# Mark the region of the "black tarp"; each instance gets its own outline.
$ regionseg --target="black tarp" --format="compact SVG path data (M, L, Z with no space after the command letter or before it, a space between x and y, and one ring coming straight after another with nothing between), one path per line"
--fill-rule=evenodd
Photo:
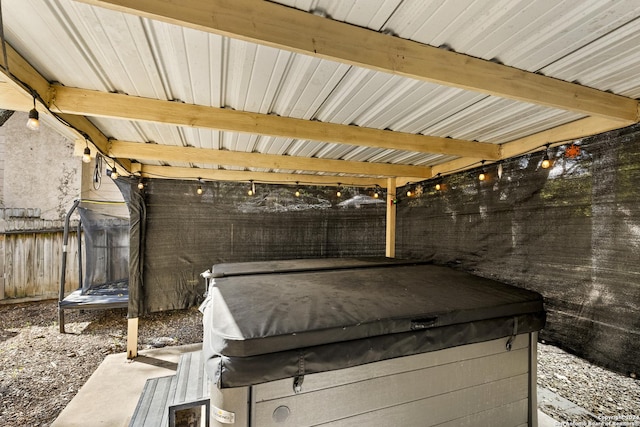
M537 291L544 295L548 312L548 323L541 337L579 355L606 367L623 372L640 372L640 188L640 125L574 142L580 153L571 157L570 143L549 150L554 163L548 170L540 167L543 153L539 151L502 162L502 178L498 177L498 164L486 166L488 178L484 183L476 179L481 168L449 176L442 180L443 191L435 191L435 179L416 186L418 197L408 198L399 190L397 218L397 254L401 257L416 257L455 266L473 273Z
M191 307L202 302L206 284L200 274L211 267L213 263L300 258L362 256L383 256L385 252L385 202L368 196L364 190L344 188L342 197L337 197L335 187L295 187L284 185L256 185L256 195L247 195L248 185L240 183L210 182L152 179L147 181L144 190L137 190L137 180L118 179L118 183L128 203L131 217L131 274L129 316L134 317L150 312ZM199 184L203 189L202 195L195 192ZM297 189L303 190L299 197L294 196Z
M354 260L352 269L341 258L334 269L304 260L278 264L267 263L260 274L260 263L252 263L247 270L241 262L235 269L248 271L214 278L207 300L203 305L204 317L203 349L210 378L222 388L247 385L294 376L302 363L305 373L329 371L371 362L541 330L544 324L543 300L540 294L441 266L410 262L402 263L374 260L366 264L361 260Z

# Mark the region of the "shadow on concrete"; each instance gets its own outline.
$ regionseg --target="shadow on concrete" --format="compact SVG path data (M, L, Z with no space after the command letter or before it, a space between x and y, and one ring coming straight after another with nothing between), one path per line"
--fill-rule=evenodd
M169 369L170 370L177 371L178 363L173 362L142 355L138 355L133 361L135 363L142 363L153 366L161 368Z

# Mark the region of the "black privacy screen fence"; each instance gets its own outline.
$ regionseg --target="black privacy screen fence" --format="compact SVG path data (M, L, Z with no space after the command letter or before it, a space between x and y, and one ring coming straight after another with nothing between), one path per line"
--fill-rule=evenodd
M365 189L343 188L340 198L336 194L336 188L321 187L256 184L252 186L241 183L151 179L142 191L133 183L119 184L128 201L131 214L131 276L129 316L164 310L185 308L201 303L205 290L205 283L200 274L217 263L228 262L278 260L283 259L344 257L361 256L385 256L385 200L372 197ZM247 195L250 188L255 194Z
M450 265L479 275L540 292L545 298L548 321L541 337L581 356L618 371L628 373L640 371L640 135L640 126L632 127L547 149L552 164L546 169L541 166L544 150L505 161L500 164L486 164L473 170L419 183L398 191L397 234L397 256L402 257L428 259L436 263ZM487 175L484 181L477 179L482 171ZM414 197L406 197L407 188L413 191Z
M426 260L538 292L544 296L548 319L540 337L603 366L625 373L640 372L640 189L640 125L546 149L551 166L542 168L544 150L397 189L396 257ZM131 212L130 236L129 316L134 317L150 312L190 307L202 302L206 284L200 274L216 263L311 258L385 256L386 197L374 198L366 189L344 188L339 198L334 187L323 187L150 179L140 191L137 180L117 180ZM477 178L482 171L486 176L483 182Z

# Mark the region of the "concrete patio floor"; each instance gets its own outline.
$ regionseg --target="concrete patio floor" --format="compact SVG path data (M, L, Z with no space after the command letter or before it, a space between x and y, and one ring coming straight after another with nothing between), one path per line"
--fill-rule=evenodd
M113 427L127 427L136 406L140 395L147 379L175 374L180 354L201 350L201 344L190 345L169 347L139 351L139 356L132 361L128 360L125 353L121 353L107 356L85 384L53 423L52 427L108 426Z

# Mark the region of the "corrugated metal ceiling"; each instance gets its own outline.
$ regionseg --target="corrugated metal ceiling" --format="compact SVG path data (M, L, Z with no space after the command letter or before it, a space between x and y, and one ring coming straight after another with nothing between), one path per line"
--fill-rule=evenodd
M7 42L50 82L58 82L66 86L266 114L409 133L502 144L582 118L584 114L535 105L421 81L234 39L68 0L5 0L2 4ZM605 1L503 0L447 1L392 0L284 0L277 3L354 25L435 46L446 46L454 51L595 88L632 98L640 98L640 2L633 0ZM93 123L107 136L118 140L232 151L427 166L438 165L456 158L448 155L413 152L212 130L91 116ZM143 163L217 169L220 165L147 161ZM253 169L251 164L224 169Z

